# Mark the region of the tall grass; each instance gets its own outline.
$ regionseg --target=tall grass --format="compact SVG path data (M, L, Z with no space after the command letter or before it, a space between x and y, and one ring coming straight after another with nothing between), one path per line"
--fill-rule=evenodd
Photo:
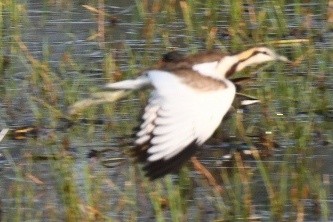
M100 79L93 79L84 72L86 67L71 50L65 52L56 71L49 61L52 54L52 43L44 40L42 58L35 56L23 39L21 26L31 24L27 5L14 0L0 3L0 38L1 103L8 104L9 114L19 92L12 91L21 87L17 80L12 78L17 64L21 65L27 74L22 81L27 86L29 107L41 132L39 140L30 139L19 145L24 148L22 158L14 159L9 152L5 150L5 157L12 170L12 178L5 183L1 181L8 189L2 202L3 220L53 220L80 221L146 220L167 221L208 220L227 221L261 219L272 221L305 221L313 218L328 222L332 217L329 201L331 185L328 179L322 175L315 158L319 139L326 138L325 143L332 144L332 137L328 134L332 128L326 121L333 102L325 81L329 80L332 53L330 49L318 48L317 33L311 25L291 33L290 23L302 25L305 11L299 1L289 4L284 1L261 2L251 1L161 1L136 1L132 19L142 25L136 38L145 39L145 46L139 50L125 41L122 48L126 53L127 72L123 72L112 44L105 44L100 51L103 55ZM74 118L67 113L67 107L79 99L97 91L96 82L114 81L135 76L140 69L154 65L160 54L174 48L194 52L202 48L228 50L235 52L256 44L273 46L283 54L287 54L296 62L294 67L277 64L265 66L257 71L251 68L238 75L253 75L254 83L245 87L245 93L253 94L261 100L261 104L243 115L232 118L231 128L235 130L239 144L245 142L252 150L254 161L245 161L239 153L235 154L233 168L217 168L215 176L224 192L211 185L201 173L193 174L191 163L184 168L178 177L169 176L156 181L149 181L145 179L136 165L129 160L127 153L131 146L127 141L141 107L131 105L128 101L143 102L148 97L146 92L139 92L129 95L129 100L119 103L87 108ZM259 155L256 141L247 134L251 128L260 128L269 141L263 142L262 146L272 146L275 141L281 146L268 161ZM110 169L105 169L99 161L106 152L98 149L98 157L87 160L88 150L94 150L96 144L112 151L108 161L117 163ZM185 31L175 38L179 30L173 30L171 25L180 22ZM318 13L324 13L326 1L320 1L314 10ZM42 174L41 159L48 167L48 175ZM7 51L13 60L10 65L4 65ZM227 27L218 27L220 19L226 20ZM292 6L293 16L287 15L285 9ZM91 7L105 10L95 2L91 2ZM287 41L299 37L308 41ZM221 16L221 9L230 13ZM102 26L108 28L104 17ZM320 149L328 149L325 144ZM94 124L100 120L102 125ZM156 40L162 44L156 46Z

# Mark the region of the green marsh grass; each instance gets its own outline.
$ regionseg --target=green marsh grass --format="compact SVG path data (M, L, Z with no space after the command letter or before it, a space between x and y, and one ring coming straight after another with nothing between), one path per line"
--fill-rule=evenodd
M48 61L52 54L51 42L45 39L42 45L42 58L35 57L23 40L21 24L30 25L26 5L13 0L1 5L0 28L1 66L4 60L3 56L7 49L13 57L17 58L28 73L25 84L39 93L28 95L29 104L38 126L52 131L45 139L31 140L21 146L29 146L31 150L23 152L24 168L14 160L8 152L5 156L13 171L14 179L8 183L10 204L1 203L5 211L3 221L13 218L17 221L50 219L72 221L108 221L150 219L158 221L179 221L212 219L218 221L250 220L259 216L264 221L306 221L310 212L314 212L312 216L319 220L328 221L333 217L328 200L332 189L312 158L316 153L315 133L326 135L333 128L324 121L318 121L318 113L326 114L332 106L330 91L319 81L329 79L331 50L324 48L318 49L316 43L317 30L313 31L311 26L305 27L304 38L309 40L305 43L279 45L279 39L298 38L290 33L289 23L295 22L301 27L306 11L298 0L293 3L293 20L285 12L285 8L290 6L284 1L264 2L261 6L255 1L166 1L136 1L132 20L143 24L135 38L146 40L144 47L139 50L125 42L122 47L126 55L127 72L122 72L121 63L113 53L114 44L106 44L102 51L104 56L101 66L103 80L92 79L84 72L90 69L69 50L64 53L56 72ZM280 144L280 157L271 157L268 162L253 149L254 162L248 162L236 153L233 168L218 168L218 173L214 175L223 187L223 192L217 192L201 174L191 174L192 166L188 163L176 180L171 176L152 182L145 179L137 166L129 160L119 161L119 165L109 169L102 168L98 158L87 161L86 154L89 149L95 149L96 141L107 144L101 147L111 148L126 159L130 145L118 146L109 144L122 144L117 139L130 135L141 109L130 102L139 97L138 103L143 105L147 98L147 92L136 92L129 95L128 100L115 103L89 107L73 119L67 114L67 106L98 91L97 83L135 77L140 70L155 64L159 55L173 48L194 52L204 48L218 48L224 51L238 52L252 45L271 45L283 54L288 53L292 60L301 62L293 68L282 64L271 64L259 69L258 74L253 76L256 86L245 87L245 93L257 96L262 102L254 109L258 112L231 117L230 127L240 140L255 148L255 144L247 134L250 127L258 127L269 134L270 139ZM1 94L11 102L19 95L8 90L21 87L9 76L15 74L11 64L1 75L7 77L2 81L4 89ZM47 175L39 175L38 163L33 157L44 153L54 158L46 158L53 187L52 194L40 192L48 182ZM178 33L168 25L181 20L185 35L172 39ZM70 119L74 124L70 129L56 130L62 123L62 118ZM319 1L313 10L317 13L323 13L327 1ZM261 198L266 205L262 208L258 207L257 186L261 186ZM40 179L42 184L27 182L27 174ZM4 32L4 20L10 21L10 32ZM256 69L249 69L238 75L253 75ZM99 126L88 121L103 120L105 125ZM50 198L40 204L39 194ZM220 20L229 25L222 28L218 27ZM221 31L225 32L229 38L220 39ZM221 14L220 6L230 14ZM327 135L328 144L332 144L332 137ZM120 118L126 119L128 114L131 121L116 120ZM161 45L153 44L156 39L160 39ZM70 148L78 149L71 156ZM270 212L265 217L261 215L263 211ZM42 208L36 213L33 208ZM8 36L12 39L7 45ZM201 196L194 192L203 192ZM84 125L80 120L87 120ZM5 18L4 13L10 16Z

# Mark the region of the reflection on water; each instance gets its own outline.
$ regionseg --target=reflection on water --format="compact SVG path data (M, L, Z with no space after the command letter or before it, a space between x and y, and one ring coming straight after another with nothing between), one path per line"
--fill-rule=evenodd
M128 165L132 164L127 157L126 149L130 134L141 108L140 101L145 96L138 93L129 99L119 103L112 118L102 110L95 120L83 120L76 123L73 130L67 128L67 120L58 121L44 117L34 105L40 91L29 84L32 71L25 57L5 46L2 51L10 60L10 66L5 73L7 99L0 101L1 128L9 127L13 129L24 126L37 126L37 138L29 134L27 139L15 140L10 135L0 143L0 169L1 179L0 183L1 201L0 205L2 213L12 212L13 208L18 200L7 194L8 189L24 189L25 184L35 184L33 194L37 197L26 196L21 202L21 207L31 214L36 214L37 207L54 204L45 208L43 214L45 218L49 215L57 219L57 208L61 208L62 203L55 190L59 189L57 178L51 173L60 166L56 164L50 166L48 159L65 159L74 160L68 165L73 166L75 181L79 194L86 199L86 172L89 170L110 179L114 184L126 184ZM72 85L79 84L76 88L82 98L88 97L91 90L103 85L109 79L103 72L105 55L111 53L119 68L123 72L133 73L158 60L161 53L166 51L163 33L149 41L145 40L145 23L136 19L138 13L132 1L112 2L104 7L109 15L106 22L105 50L101 49L97 34L97 15L90 12L77 2L70 3L66 6L36 1L32 1L27 4L27 21L23 20L19 25L22 38L32 56L36 59L47 62L51 68L59 88L66 84ZM235 149L247 145L237 138L237 133L232 123L236 119L232 118L227 120L224 126L205 147L205 151L199 154L200 160L213 172L218 172L224 166L221 162L222 151ZM332 118L318 115L316 124L322 124L323 128L329 130L318 132L317 141L308 141L317 148L308 157L315 161L332 193L331 183L333 172L331 165L333 153L332 144L326 141L332 140L329 131L332 127L324 122L332 123ZM195 181L193 187L189 210L189 215L195 215L191 219L195 219L197 207L191 203L195 200L201 203L207 220L216 219L214 201L208 198L210 188ZM253 190L255 212L264 220L270 218L266 188L260 175L256 171L251 181ZM156 29L170 29L169 36L170 45L178 46L181 51L192 51L184 47L186 40L185 25L181 18ZM273 161L275 167L286 160L284 155L297 156L297 152L286 154L285 149L294 146L296 141L281 140L274 150L274 159L265 162ZM122 193L115 193L111 184L99 188L103 194L100 198L108 200L110 209L119 204L118 200ZM244 113L245 124L256 124L262 119L260 108L255 106ZM333 47L327 32L323 34L318 40L317 47ZM230 37L223 32L229 25L221 20L218 25L222 31L219 34L222 42L230 43ZM146 220L153 217L153 210L145 211L148 203L143 203L139 220ZM127 220L129 216L119 210L110 212L109 216L121 220ZM316 23L314 31L321 29L322 14L314 14L311 22ZM69 104L63 94L58 109L65 111ZM287 25L291 29L295 29L296 35L305 35L297 29L298 21ZM246 162L249 169L257 167L255 161L251 159ZM292 4L286 9L287 17L293 17ZM197 48L205 48L205 43L198 38ZM309 198L307 208L312 211L314 203ZM332 93L332 81L327 84L327 90ZM274 85L277 77L266 77ZM275 172L271 177L281 177L281 172ZM35 200L33 207L28 205L30 198ZM222 12L228 14L228 7L221 7ZM60 143L63 149L62 153L57 157ZM194 181L199 175L195 172L191 172ZM4 42L12 40L5 33ZM258 83L253 83L249 88L256 89ZM5 32L11 29L10 24L4 28ZM289 158L295 161L296 168L299 158ZM305 8L312 7L314 3L308 3ZM143 56L133 59L134 54ZM202 13L207 13L203 4ZM65 63L70 64L71 68L65 67ZM220 143L222 134L225 139ZM261 137L251 138L258 141ZM285 118L278 115L273 118ZM7 15L12 12L3 12ZM309 218L313 219L311 212ZM71 59L76 60L71 64ZM332 196L328 194L330 201Z

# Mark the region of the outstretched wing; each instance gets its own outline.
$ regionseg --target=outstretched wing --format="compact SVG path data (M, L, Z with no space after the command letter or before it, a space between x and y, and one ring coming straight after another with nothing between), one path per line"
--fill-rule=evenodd
M218 89L214 86L214 90L207 90L207 86L203 92L184 83L183 79L168 72L157 70L152 70L146 73L155 89L152 93L144 114L142 118L143 121L137 134L136 145L134 152L138 160L146 163L144 169L148 177L154 179L178 170L186 160L190 158L196 151L197 147L207 140L219 125L223 117L229 108L233 99L232 90L231 91L232 98L223 105L225 92L229 90L223 82Z
M178 171L178 170L183 163L196 153L197 147L191 124L187 120L187 124L182 123L183 120L177 120L177 118L182 118L177 116L173 117L170 115L178 111L167 113L163 111L163 101L158 94L154 91L145 110L139 132L137 134L137 138L135 142L136 146L133 151L138 161L145 163L144 170L146 172L146 176L151 179L155 179L169 173Z

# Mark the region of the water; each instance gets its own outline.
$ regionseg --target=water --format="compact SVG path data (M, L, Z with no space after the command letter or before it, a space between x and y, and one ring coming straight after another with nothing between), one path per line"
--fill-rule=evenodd
M38 136L30 135L25 140L15 140L9 135L0 144L0 172L1 212L6 219L16 211L15 206L21 206L21 210L27 219L33 217L58 221L64 220L63 200L55 190L59 190L59 175L55 176L56 170L61 166L56 163L51 164L47 159L51 159L59 152L59 146L63 152L60 157L74 160L68 165L73 167L74 176L77 192L84 201L91 201L87 191L87 171L106 178L101 181L97 180L95 189L100 191L100 201L111 209L107 215L117 220L129 220L131 209L121 210L114 207L119 205L124 192L131 186L128 173L133 173L134 168L126 153L125 144L141 109L141 100L135 99L143 95L136 94L118 104L115 109L116 115L110 115L107 110L101 108L98 116L93 119L83 117L73 128L67 129L68 122L47 117L48 109L39 111L43 106L35 100L41 93L40 89L29 82L33 71L26 57L12 49L4 46L1 53L8 56L11 62L3 77L6 83L6 100L0 100L1 128L15 128L25 126L38 126ZM47 62L52 70L55 87L60 89L65 84L73 85L77 84L76 91L82 99L88 97L91 91L95 91L107 81L108 77L103 74L103 63L106 55L111 52L118 65L119 69L125 73L132 73L143 69L148 64L159 59L161 52L165 52L163 35L157 35L151 41L145 40L145 25L139 17L136 8L131 1L109 2L105 8L109 16L116 16L115 20L106 20L104 49L94 36L98 26L95 13L91 13L78 2L62 3L40 3L40 1L30 1L25 5L27 14L19 24L23 43L27 46L33 58ZM333 150L331 133L332 117L327 113L315 116L318 129L317 140L310 141L312 146L316 147L308 157L318 167L320 176L325 179L324 185L328 187L327 204L332 207L332 187L331 183L333 172L331 165ZM232 119L226 120L223 128L204 148L210 152L201 152L197 157L219 178L219 172L224 166L220 158L223 152L245 146L238 137ZM211 220L219 218L216 214L215 197L210 193L211 188L202 182L196 171L190 173L194 185L189 200L189 219L196 219L197 203L201 203L201 210L206 219ZM245 164L256 173L251 180L251 186L256 189L252 192L254 213L265 221L270 219L269 203L264 183L256 168L256 162L250 158ZM156 26L162 32L168 29L172 45L177 45L181 51L187 52L193 50L186 47L186 25L178 14L179 18L166 25ZM295 168L299 163L298 152L284 151L296 145L297 141L281 138L271 159L264 160L265 164L270 162L276 168L285 161L286 155L290 155L290 160L295 161ZM255 125L260 123L262 117L260 107L255 106L244 113L245 125ZM143 197L139 207L139 220L153 220L153 210ZM305 201L306 220L318 220L318 213L312 212L315 203L310 194ZM315 39L318 52L324 45L332 50L331 32L327 31L323 34L322 39ZM293 3L286 6L286 17L295 17L294 23L289 23L288 27L297 29L301 22L293 10ZM64 112L73 100L67 100L68 91L60 95L56 108ZM318 13L312 17L314 31L322 30L322 15ZM224 36L220 33L224 48L230 48L230 36ZM308 121L308 113L296 115L296 121ZM190 43L199 49L205 47L204 42L199 37L197 43ZM289 107L276 100L275 107L281 107L281 114ZM266 78L271 85L278 84L276 75ZM219 20L218 24L221 30L228 28L228 22ZM99 158L86 158L94 149L99 153ZM332 79L325 84L327 92L332 94ZM255 90L263 84L254 82L248 87ZM5 31L14 29L6 19ZM311 67L314 73L318 73L320 65ZM273 172L272 177L280 178L281 172ZM197 15L204 13L206 9L203 4ZM9 35L5 34L4 41L12 41ZM312 8L314 3L309 3L303 8ZM295 69L300 75L307 70ZM284 118L288 121L287 117L277 115L272 118ZM229 8L225 6L223 12L228 12ZM225 142L221 143L221 134L223 137ZM20 197L19 204L15 194ZM99 152L107 148L108 152ZM11 12L4 12L5 17ZM138 56L133 59L133 52ZM292 207L292 203L284 207ZM259 141L260 137L252 139ZM283 71L288 72L286 66ZM268 13L273 13L267 8Z

